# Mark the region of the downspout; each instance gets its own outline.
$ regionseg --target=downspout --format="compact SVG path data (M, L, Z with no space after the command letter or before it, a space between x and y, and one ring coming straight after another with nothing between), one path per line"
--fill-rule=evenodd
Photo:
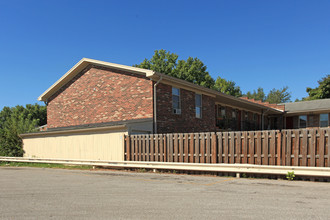
M154 85L154 88L153 93L154 91L153 97L154 95L153 99L154 97L154 133L157 134L157 104L156 100L157 96L156 93L157 95L156 88L157 86L161 81L163 77L161 75L159 79Z
M266 113L271 109L267 109L267 111L263 112L262 115L262 130L264 130L264 117L265 113Z

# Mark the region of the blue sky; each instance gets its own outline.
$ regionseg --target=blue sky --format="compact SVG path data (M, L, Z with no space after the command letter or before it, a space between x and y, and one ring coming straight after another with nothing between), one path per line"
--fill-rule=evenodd
M330 73L330 0L293 1L285 0L263 1L240 1L236 0L230 1L106 1L72 1L68 0L30 1L0 0L0 110L5 106L23 105L37 102L37 97L41 94L82 58L85 57L127 65L132 65L142 62L144 58L150 58L156 49L164 49L179 55L179 59L185 59L189 57L197 57L203 61L214 79L218 76L235 81L245 93L260 86L267 92L271 89L289 86L293 100L307 96L306 87L316 87L319 79Z

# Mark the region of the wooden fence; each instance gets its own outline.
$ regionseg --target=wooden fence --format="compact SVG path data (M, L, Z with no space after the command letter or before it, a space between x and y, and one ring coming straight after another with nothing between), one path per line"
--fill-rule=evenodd
M186 133L162 134L140 135L131 135L125 136L125 161L148 161L171 162L198 163L244 163L262 165L275 165L325 167L330 167L329 159L330 157L330 128L322 129L308 129L286 130L248 131L228 132L206 133Z

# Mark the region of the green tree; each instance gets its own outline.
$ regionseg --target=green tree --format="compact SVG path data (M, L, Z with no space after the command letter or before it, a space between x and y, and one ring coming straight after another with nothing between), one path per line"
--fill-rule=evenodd
M197 84L205 87L212 88L214 87L214 80L207 71L207 68L202 61L197 58L190 57L186 60L178 60L178 55L173 53L168 52L162 49L163 50L156 50L154 54L150 60L146 59L141 63L133 66L142 68L154 70L153 71L165 74Z
M174 53L167 52L167 51L162 49L160 50L155 50L154 54L150 60L146 59L145 58L143 62L142 63L133 65L133 66L141 68L153 70L153 71L166 74L172 76L174 76L173 70L176 68L177 64L178 55Z
M244 96L248 97L249 99L253 99L263 101L263 103L266 99L266 96L264 92L263 88L259 87L256 92L256 90L255 90L252 92L250 92L250 91L245 94Z
M26 105L26 107L20 106L12 107L14 108L4 107L0 114L0 156L23 156L22 142L21 137L20 139L19 134L30 132L36 129L37 126L43 125L46 121L46 106L41 106L37 104L33 105Z
M236 83L232 81L230 81L220 77L217 77L214 88L219 91L223 93L237 97L241 97L242 95L242 94L241 90L239 86L236 86Z
M305 98L302 99L304 100L308 100L323 99L330 98L330 75L328 74L320 80L318 82L319 86L313 89L309 87L307 89L306 87L306 92L307 92L309 96Z
M209 88L213 88L214 84L214 80L209 74L207 71L207 68L202 61L197 58L195 58L189 57L186 61L184 60L179 60L177 65L173 72L173 76L193 83L196 84Z
M288 88L287 86L280 89L275 89L275 88L270 91L267 96L266 101L270 103L282 103L289 102L291 98L291 95L289 91L288 93Z

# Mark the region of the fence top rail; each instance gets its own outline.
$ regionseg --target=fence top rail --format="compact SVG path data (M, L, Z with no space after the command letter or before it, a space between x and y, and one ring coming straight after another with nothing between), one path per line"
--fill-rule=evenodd
M304 129L293 129L273 130L249 131L234 131L214 132L201 132L195 133L197 132L185 133L171 133L151 134L143 134L125 135L125 137L128 136L132 138L153 137L171 137L175 135L185 137L187 134L190 138L191 135L198 136L214 135L218 135L225 136L222 134L228 134L229 138L232 133L236 135L240 134L242 136L247 133L249 137L250 134L256 135L261 133L263 138L266 133L270 136L274 132L276 136L279 133L286 134L290 133L294 136L296 132L299 132L300 137L304 136L305 131L309 137L314 131L318 137L322 131L327 131L323 133L326 135L324 136L329 136L330 130L330 128L308 128Z

